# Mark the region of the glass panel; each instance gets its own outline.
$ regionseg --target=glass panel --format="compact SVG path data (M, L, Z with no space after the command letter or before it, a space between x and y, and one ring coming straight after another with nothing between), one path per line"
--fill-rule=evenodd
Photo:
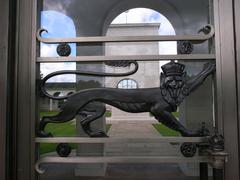
M167 127L155 119L153 114L146 110L140 94L134 94L135 98L141 100L126 102L127 96L114 96L113 101L119 101L117 105L103 98L111 95L107 92L98 94L94 92L90 97L85 95L73 102L69 103L70 99L74 99L77 92L86 93L104 88L111 90L134 92L140 90L157 90L148 94L144 100L149 101L153 95L160 95L158 100L171 104L167 99L163 100L164 92L161 91L160 85L169 79L161 79L159 75L165 73L160 67L169 62L167 58L165 61L139 61L136 57L139 67L137 72L128 76L115 77L88 75L70 74L58 75L47 80L44 87L47 93L54 98L49 98L40 93L39 98L39 115L41 119L55 119L55 123L50 123L45 127L46 132L51 132L54 137L67 137L72 136L87 137L93 133L107 134L111 138L153 138L169 136L178 137L180 133ZM121 0L104 1L94 0L90 1L82 0L43 0L40 16L40 27L45 28L48 32L43 32L42 37L47 38L93 37L98 36L141 36L164 35L198 35L197 31L208 23L212 23L208 0L196 1L183 0L179 1L172 0L168 1L130 1L123 4ZM128 42L49 44L41 42L38 55L46 60L54 57L69 56L63 63L59 61L65 58L55 58L60 62L51 63L38 62L41 79L54 72L62 70L77 70L82 72L123 73L131 71L135 68L134 64L127 64L123 62L98 62L66 62L78 56L125 56L195 54L201 54L214 53L213 42L209 41L198 44L175 42ZM151 178L192 180L199 179L199 163L175 162L177 163L140 163L132 164L122 163L118 164L112 163L85 163L71 164L65 163L47 164L40 167L47 168L45 174L39 176L41 180L68 179L99 179L91 176L103 176L107 179L115 178L126 179L147 179ZM181 143L164 142L158 143L151 143L147 142L141 143L104 143L81 144L69 143L65 149L60 149L66 145L40 143L38 158L58 156L71 146L72 151L69 156L84 157L103 157L120 156L160 157L175 156L179 158L183 157L180 151ZM202 86L184 100L179 107L175 108L172 114L181 124L192 130L202 129L203 122L210 131L214 128L213 112L212 77L208 77ZM187 80L193 78L203 69L206 59L202 61L187 61L179 60L178 62L185 65L186 75ZM64 109L66 105L73 107L80 106L71 117L65 116L61 119L61 123L56 123L60 115L66 113ZM90 125L93 132L89 133L83 123L91 117L96 117ZM85 99L97 96L95 100L79 106ZM125 112L128 107L133 109L129 111L142 113L133 113ZM177 77L173 83L178 83ZM198 157L198 151L194 157ZM172 95L177 92L171 91Z

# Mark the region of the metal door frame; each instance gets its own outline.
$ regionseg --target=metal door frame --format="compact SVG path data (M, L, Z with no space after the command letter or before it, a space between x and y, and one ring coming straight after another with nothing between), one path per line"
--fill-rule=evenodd
M235 49L234 24L233 5L233 1L217 0L214 3L215 18L214 23L215 21L216 41L216 60L217 70L216 74L217 90L217 113L216 113L218 121L217 125L220 132L224 135L225 141L225 147L226 151L230 154L229 159L225 168L225 180L240 179L239 172L239 138L238 134L239 126L238 122L237 95L237 89L236 78L237 70L236 72Z

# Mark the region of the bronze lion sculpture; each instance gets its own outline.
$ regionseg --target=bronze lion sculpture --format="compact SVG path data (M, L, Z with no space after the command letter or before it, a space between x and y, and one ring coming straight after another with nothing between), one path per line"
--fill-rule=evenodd
M177 108L184 99L188 95L203 83L206 78L211 74L215 72L215 63L206 63L201 71L196 76L189 78L186 77L185 66L177 62L172 61L162 66L163 71L160 76L160 87L153 88L133 89L100 88L95 88L83 90L72 94L67 98L67 100L61 108L61 110L56 116L47 116L42 118L39 125L38 134L41 137L47 137L52 135L44 131L45 127L48 123L61 123L69 121L75 118L75 116L80 114L82 118L80 122L83 129L90 137L103 137L108 136L102 131L98 131L96 132L91 129L91 122L104 115L106 110L102 103L111 105L124 111L132 113L149 112L160 122L166 126L178 132L183 136L202 136L203 134L199 131L192 131L184 127L170 112L176 112Z

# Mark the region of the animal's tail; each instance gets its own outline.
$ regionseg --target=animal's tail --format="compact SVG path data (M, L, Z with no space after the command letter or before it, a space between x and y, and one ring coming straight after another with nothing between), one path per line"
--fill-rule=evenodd
M109 66L120 67L126 67L132 65L130 64L134 64L134 69L128 72L122 73L113 73L97 72L87 71L71 70L67 70L57 71L49 74L42 79L39 86L40 88L40 92L49 98L57 100L67 99L70 95L62 96L60 97L52 95L47 92L45 88L46 81L51 78L55 76L69 74L73 74L87 76L107 77L115 77L128 76L133 74L136 73L139 67L137 61L109 61L104 63Z

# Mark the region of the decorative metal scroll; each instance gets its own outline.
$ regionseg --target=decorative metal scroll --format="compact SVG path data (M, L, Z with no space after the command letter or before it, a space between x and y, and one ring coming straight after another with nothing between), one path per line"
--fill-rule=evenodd
M83 117L80 122L84 131L91 137L108 137L102 130L96 132L91 129L91 123L95 120L104 115L106 110L102 103L108 104L127 112L136 113L145 112L149 112L160 122L166 126L176 131L180 132L182 136L203 136L202 131L192 131L184 127L171 113L177 110L177 106L193 91L199 87L209 75L215 72L215 64L211 63L206 63L200 73L189 79L186 78L185 65L172 61L162 66L163 73L161 73L160 79L160 87L153 88L135 89L128 90L124 89L106 88L96 88L79 91L68 96L66 101L62 107L60 112L56 116L44 117L40 120L38 135L41 137L47 137L52 135L44 131L45 127L48 123L61 123L72 120L78 113ZM65 74L69 74L69 71L60 71L58 72L52 73L43 79L41 85L41 89L44 94L53 99L58 99L47 94L43 87L47 79L56 75ZM85 73L75 71L70 71L70 73L81 74ZM102 74L95 73L94 75L102 76ZM88 71L85 75L90 75Z
M65 43L60 43L57 47L57 54L60 56L66 57L70 55L71 53L71 48L69 44Z
M192 41L192 43L196 44L201 43L213 37L214 35L214 29L212 25L207 25L198 31L199 33L198 35L171 35L165 36L161 35L155 36L107 36L103 37L103 36L90 37L86 37L66 38L44 38L41 36L43 32L49 32L45 29L39 29L37 32L37 38L40 42L49 43L83 43L112 42L139 42L160 41Z
M178 41L177 44L177 50L178 54L191 54L194 48L193 43L190 42L192 41Z
M60 100L68 98L71 95L61 96L55 96L48 93L45 88L45 83L51 78L60 75L73 74L86 76L90 76L107 77L119 77L132 75L138 71L139 66L137 61L113 61L109 61L104 63L107 64L105 65L116 67L126 67L131 65L132 63L134 66L135 67L131 71L123 73L111 73L97 72L89 71L71 70L67 70L57 71L49 74L42 79L40 83L40 87L41 93L42 93L49 98L57 100Z

